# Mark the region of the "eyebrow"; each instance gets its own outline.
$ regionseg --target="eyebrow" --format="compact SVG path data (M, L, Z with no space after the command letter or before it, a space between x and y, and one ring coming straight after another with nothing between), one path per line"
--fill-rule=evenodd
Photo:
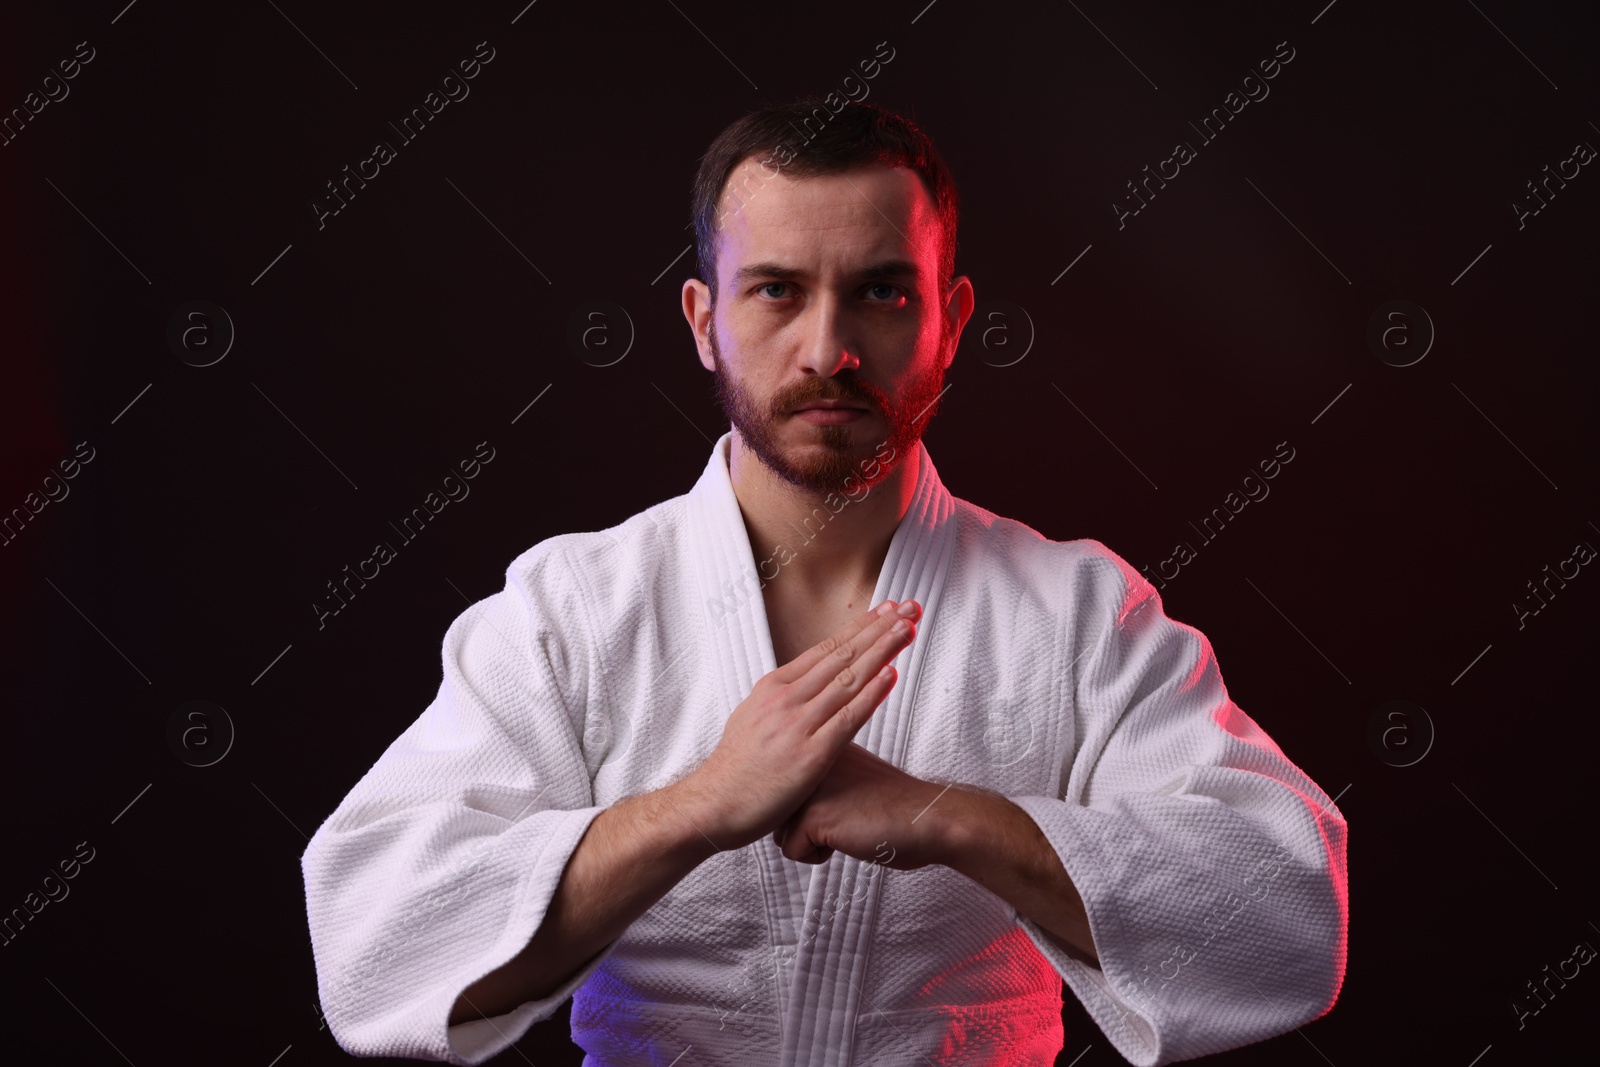
M852 274L851 279L858 281L868 281L884 279L908 279L914 282L921 281L922 271L918 264L911 260L896 258L874 263ZM783 281L796 281L808 278L807 272L770 261L746 265L735 272L731 282L732 287L737 289L758 278L765 278Z

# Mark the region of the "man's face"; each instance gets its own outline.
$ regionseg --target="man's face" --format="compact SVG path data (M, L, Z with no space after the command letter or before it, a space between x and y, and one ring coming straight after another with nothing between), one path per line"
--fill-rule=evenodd
M796 181L747 161L731 175L722 204L718 270L719 288L706 337L719 403L743 442L775 474L797 487L822 494L881 480L910 452L934 415L960 327L971 310L970 288L948 309L938 286L939 225L930 196L910 169L877 167ZM837 400L859 409L840 418L797 410L818 400ZM868 479L862 463L886 455L893 458Z

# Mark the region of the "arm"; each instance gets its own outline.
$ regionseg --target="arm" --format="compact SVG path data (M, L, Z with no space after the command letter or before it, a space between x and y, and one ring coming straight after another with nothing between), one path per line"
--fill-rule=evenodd
M1344 819L1330 800L1228 696L1209 643L1200 632L1164 616L1154 589L1108 549L1093 543L1079 560L1063 623L1063 713L1073 717L1053 794L1000 797L971 785L942 786L910 775L855 745L775 837L788 859L820 863L835 851L902 871L942 863L985 886L1016 909L1017 921L1123 1056L1142 1067L1202 1056L1286 1033L1331 1009L1344 977L1347 905Z
M890 662L915 632L891 630L896 616L870 612L761 680L729 717L720 744L692 774L666 789L605 808L596 805L582 739L591 701L586 682L595 670L585 635L597 632L556 540L544 542L511 566L506 589L464 611L445 634L441 688L433 703L395 740L314 834L301 860L320 1000L331 1032L348 1053L473 1064L500 1053L555 1010L599 967L624 929L715 848L734 849L766 835L804 798L894 684ZM688 827L658 806L669 800Z
M720 846L738 847L764 835L805 796L855 729L847 728L835 736L814 737L792 704L815 697L815 715L840 714L859 725L888 691L890 680L874 673L911 639L915 625L908 620L905 634L890 632L894 616L869 612L765 679L731 716L718 750L681 782L622 801L596 815L571 855L538 930L515 957L466 988L450 1010L450 1024L503 1014L526 1002L548 998ZM850 685L828 684L844 664L856 668ZM751 738L770 764L751 760ZM813 768L795 778L795 766Z
M934 829L942 844L937 860L988 889L1063 943L1063 950L1088 964L1098 966L1098 957L1082 899L1046 835L1029 815L1009 799L965 783L946 792L929 814L940 813Z
M571 854L602 809L595 805L582 745L589 670L585 609L565 575L571 569L557 541L546 541L511 564L504 590L467 608L445 632L441 661L443 676L435 699L383 752L313 835L301 859L319 997L330 1031L343 1049L358 1056L394 1056L458 1063L480 1062L516 1041L534 1023L555 1013L570 988L519 1009L510 1019L452 1025L449 1018L462 990L518 953L537 931Z
M569 980L603 948L618 939L627 928L714 851L685 813L687 798L674 796L677 786L671 786L624 800L596 815L568 861L539 930L519 954L463 991L449 1017L449 1024L504 1014L526 1001L544 999Z
M1156 1065L1201 1056L1282 1035L1330 1011L1345 977L1347 913L1345 821L1331 800L1228 695L1211 644L1199 631L1167 616L1153 587L1123 560L1097 542L1081 542L1080 555L1068 572L1063 658L1073 665L1061 681L1072 722L1072 744L1061 753L1060 784L1051 794L1010 797L1044 832L1081 897L1098 956L1098 969L1070 956L1030 917L1017 920L1120 1052L1136 1065Z

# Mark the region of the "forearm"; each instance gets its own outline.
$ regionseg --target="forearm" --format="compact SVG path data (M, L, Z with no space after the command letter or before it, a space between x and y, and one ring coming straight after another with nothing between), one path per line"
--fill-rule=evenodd
M1005 797L970 786L961 786L944 793L933 810L943 809L937 827L943 846L941 862L988 889L1059 940L1070 954L1098 966L1098 958L1082 899L1047 837L1029 815Z
M714 850L683 811L687 806L674 786L623 800L595 816L569 859L542 922L532 939L516 957L467 988L454 1005L448 1023L503 1014L525 1002L548 996L623 932Z

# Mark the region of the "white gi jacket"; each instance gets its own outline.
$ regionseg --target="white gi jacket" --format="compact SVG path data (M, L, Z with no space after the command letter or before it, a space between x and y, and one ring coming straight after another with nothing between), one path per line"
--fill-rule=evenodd
M1346 823L1333 803L1228 696L1207 638L1165 615L1154 587L1097 540L1055 541L949 494L924 447L913 501L894 534L870 603L915 598L924 606L916 640L893 660L900 679L855 741L916 777L978 784L1011 798L1041 827L1084 900L1101 967L1084 964L990 891L943 865L902 872L837 854L816 866L786 860L770 839L712 855L559 990L502 1016L447 1026L447 1016L462 990L518 953L537 931L569 857L595 814L625 797L665 786L712 751L727 717L775 662L760 586L784 560L755 561L727 470L731 433L723 434L695 488L603 531L551 536L511 562L505 589L467 608L446 631L440 691L320 826L301 859L321 1003L335 1039L349 1052L478 1064L500 1052L573 996L572 1033L592 1066L672 1063L739 1065L1049 1065L1063 1045L1062 979L1119 1052L1136 1065L1167 1064L1279 1035L1327 1012L1342 986L1346 951ZM816 516L793 551L827 551L829 509Z

